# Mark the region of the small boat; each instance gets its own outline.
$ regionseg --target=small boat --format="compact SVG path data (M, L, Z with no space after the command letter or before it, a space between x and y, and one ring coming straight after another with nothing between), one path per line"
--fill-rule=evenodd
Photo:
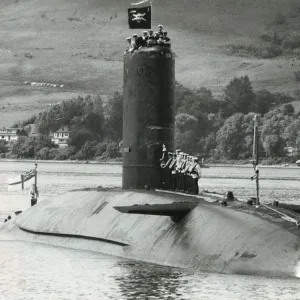
M297 166L300 166L300 160L297 160L296 163Z

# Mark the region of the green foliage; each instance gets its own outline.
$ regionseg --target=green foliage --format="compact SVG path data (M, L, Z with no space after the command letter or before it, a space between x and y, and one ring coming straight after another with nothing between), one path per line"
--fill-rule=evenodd
M209 89L201 88L191 90L177 83L176 84L175 146L189 153L216 160L250 160L252 156L253 140L253 121L254 113L261 114L259 132L261 138L259 146L260 156L273 157L279 157L284 154L283 149L286 145L300 148L300 120L294 112L291 102L295 103L295 98L283 93L274 93L264 90L255 92L247 75L239 78L236 77L229 82L224 91L224 96L215 97ZM37 137L20 137L18 141L12 145L12 150L10 156L16 157L63 160L67 159L82 160L94 159L99 160L120 159L121 155L119 145L122 138L123 95L116 91L108 100L104 107L100 96L93 98L89 96L84 98L80 97L62 102L62 104L53 106L49 111L40 113L36 120L36 125L41 135ZM47 136L49 132L66 126L70 129L70 137L67 148L57 149ZM276 37L278 44L281 38Z
M287 146L289 146L296 147L300 149L299 145L300 141L300 117L296 117L298 118L292 120L291 122L287 124L287 126L283 128L283 132L282 136L285 141Z
M84 158L85 159L87 160L92 158L94 157L97 150L96 147L96 142L92 142L88 140L88 141L84 142L86 143L81 147L81 152Z
M241 159L250 158L252 155L253 141L254 121L253 121L255 113L249 113L248 115L244 115L239 113L233 115L226 120L224 124L216 134L216 139L217 143L215 155L220 158L237 159Z
M261 136L266 154L268 156L280 156L284 155L284 148L286 144L285 141L286 139L284 135L284 128L288 126L292 121L292 117L283 114L280 110L276 109L265 114L261 134Z
M293 115L295 112L294 106L291 104L285 104L283 107L282 111L284 115Z
M229 116L236 112L245 113L243 114L250 112L250 108L255 100L255 94L251 83L248 76L243 76L239 78L236 77L232 80L229 83L226 87L224 92L225 94L225 102L227 107L225 112L225 115Z
M48 160L50 157L50 148L48 147L44 147L38 151L35 156L36 159L44 160Z
M51 148L55 147L54 143L52 142L48 136L32 136L30 137L19 137L17 141L12 144L12 154L18 156L16 157L30 158L34 158L37 153L43 148L46 147Z
M183 151L187 153L195 153L197 150L196 145L197 147L197 136L195 132L191 130L190 130L182 132L176 131L175 132L175 148L179 148Z
M191 131L195 131L195 130L197 126L198 122L197 118L192 115L181 113L182 114L178 114L175 118L175 125L179 132Z
M75 128L71 131L70 136L68 143L70 146L74 146L79 150L87 141L91 141L94 140L94 136L93 135L88 129L84 128L81 129Z
M109 99L105 108L106 114L106 131L107 137L115 141L121 141L122 139L123 121L123 95L118 92L115 92Z
M243 132L239 129L242 127L244 120L244 115L240 113L237 113L227 119L224 124L222 128L217 132L216 139L217 143L216 154L221 158L225 158L234 159L238 157L240 152L241 152L242 148L241 144L244 137Z
M106 140L104 144L105 146L105 150L100 156L100 149L101 145L97 145L98 147L97 152L96 152L98 156L97 156L99 160L103 160L116 159L121 157L121 154L119 146L115 141L110 140Z
M76 153L76 148L71 146L72 147L67 147L56 149L59 151L53 151L53 155L55 152L54 160L66 160L70 157Z
M0 153L4 153L8 152L7 146L7 142L4 140L0 140Z

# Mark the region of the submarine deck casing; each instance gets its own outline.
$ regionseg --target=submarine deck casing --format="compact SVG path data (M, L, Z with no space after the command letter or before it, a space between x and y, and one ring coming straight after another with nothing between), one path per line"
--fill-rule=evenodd
M272 276L295 276L295 269L300 259L300 235L299 228L293 224L266 212L238 201L229 203L226 208L217 203L209 203L198 198L197 206L178 223L174 223L169 216L164 216L122 213L113 208L117 206L129 206L135 204L167 204L176 201L191 201L192 197L156 191L110 189L104 190L94 190L69 192L41 202L19 215L15 222L8 222L3 225L1 234L8 233L18 239L94 251L121 257L176 267L190 268L201 271Z
M125 189L133 189L140 188L144 189L145 185L153 187L158 187L161 180L161 174L159 162L162 152L162 144L166 146L167 151L173 151L174 135L174 114L175 104L174 100L175 86L175 55L171 48L166 46L154 46L152 47L144 47L124 55L123 94L124 103L123 104L123 174L122 187Z

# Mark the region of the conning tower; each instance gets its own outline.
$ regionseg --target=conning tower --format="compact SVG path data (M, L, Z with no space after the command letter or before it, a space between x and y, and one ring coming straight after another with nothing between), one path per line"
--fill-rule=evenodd
M161 174L159 160L162 153L162 145L164 144L169 152L173 150L174 138L175 80L175 55L171 48L163 45L158 45L151 47L143 47L138 50L124 54L123 98L124 96L123 111L123 176L122 187L125 189L139 189L149 185L151 188L159 187Z

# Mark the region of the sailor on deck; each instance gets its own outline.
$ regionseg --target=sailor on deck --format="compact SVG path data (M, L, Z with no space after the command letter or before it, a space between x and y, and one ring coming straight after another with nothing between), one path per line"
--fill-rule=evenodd
M171 189L175 191L177 189L176 172L176 153L172 153L172 159L170 163L169 167L171 174Z
M39 195L38 190L35 184L32 184L32 187L30 191L31 199L31 206L34 206L37 202L37 201Z
M172 158L170 156L167 151L165 144L163 144L162 147L162 156L160 160L160 166L162 170L161 175L161 183L160 188L167 190L169 190L171 185L170 174L168 166L170 163Z
M183 182L182 178L183 174L182 173L182 169L184 162L184 154L183 152L179 152L177 155L176 168L176 174L177 188L179 191L183 191Z
M197 157L193 157L193 167L191 169L192 184L191 191L192 194L199 194L199 190L198 181L201 177L201 168L198 162L198 158Z

